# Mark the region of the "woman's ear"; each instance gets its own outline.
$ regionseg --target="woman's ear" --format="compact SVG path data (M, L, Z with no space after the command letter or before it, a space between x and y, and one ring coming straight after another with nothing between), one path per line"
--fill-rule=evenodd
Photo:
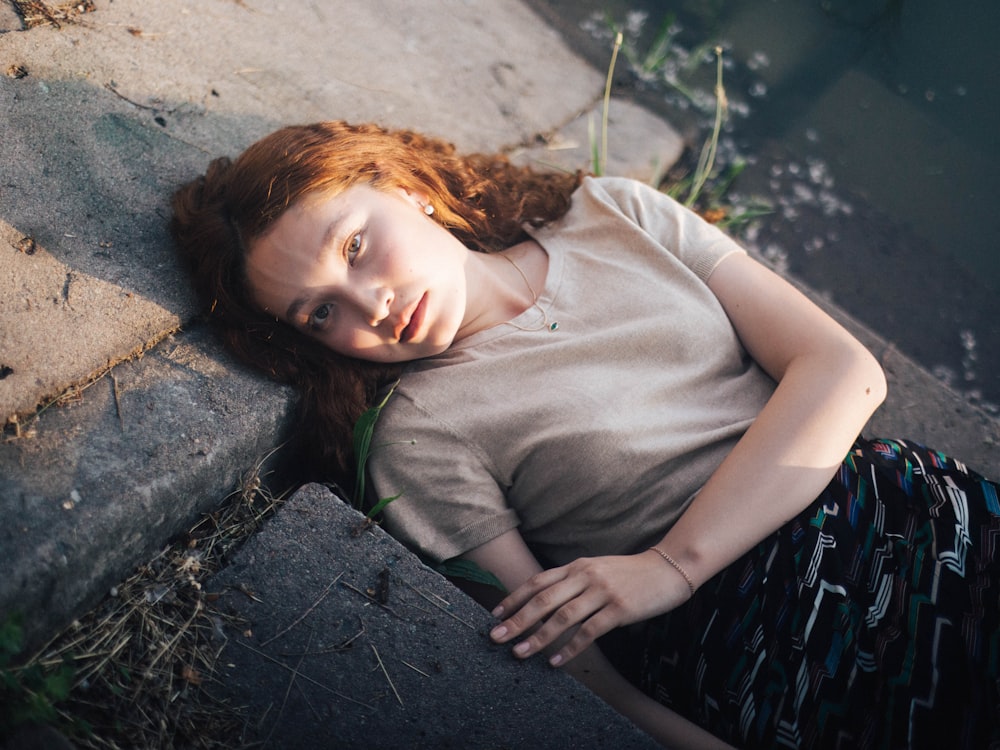
M409 202L424 213L432 213L433 208L428 212L428 206L432 205L427 194L420 191L416 191L403 187L398 187L398 192Z

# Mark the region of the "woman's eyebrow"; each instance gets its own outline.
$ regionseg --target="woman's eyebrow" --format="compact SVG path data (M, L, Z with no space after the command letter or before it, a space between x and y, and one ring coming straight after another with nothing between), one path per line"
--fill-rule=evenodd
M320 249L318 256L320 262L325 261L326 257L335 246L338 238L338 234L344 220L344 211L334 216L330 222L321 240Z
M308 295L302 295L292 301L286 311L286 320L294 323L296 317L301 309L310 299Z

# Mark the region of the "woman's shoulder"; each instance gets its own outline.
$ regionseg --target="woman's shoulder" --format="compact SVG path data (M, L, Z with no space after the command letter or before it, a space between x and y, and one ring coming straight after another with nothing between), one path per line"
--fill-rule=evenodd
M627 203L635 200L660 202L680 206L676 201L667 194L647 183L634 178L623 176L592 176L585 176L577 190L582 193L587 193L608 200Z
M604 200L615 200L639 194L651 188L636 179L620 176L601 176L589 175L584 177L576 190L574 195L587 195Z
M619 176L589 176L584 178L572 197L569 219L588 217L593 214L618 214L634 223L643 224L647 217L653 213L663 216L681 216L689 212L682 205L665 193L643 182L632 178Z
M375 430L392 432L412 430L418 425L425 429L447 433L461 431L452 421L456 416L466 414L468 410L456 407L455 401L464 402L475 394L476 386L474 376L466 372L477 368L462 365L474 364L474 358L462 351L450 352L410 363L395 385L379 415Z
M705 281L721 259L733 252L742 252L742 248L730 237L664 192L638 180L625 177L586 177L574 195L571 208L562 222L551 226L551 237L565 238L573 242L594 243L605 237L612 243L618 253L632 246L643 250L642 257L668 255L674 256Z

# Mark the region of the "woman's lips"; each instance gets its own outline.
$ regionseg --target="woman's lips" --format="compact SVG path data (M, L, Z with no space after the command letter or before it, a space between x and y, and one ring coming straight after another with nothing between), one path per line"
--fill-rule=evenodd
M413 339L422 324L426 309L426 292L420 299L410 315L407 323L400 333L398 338L401 343L405 343Z

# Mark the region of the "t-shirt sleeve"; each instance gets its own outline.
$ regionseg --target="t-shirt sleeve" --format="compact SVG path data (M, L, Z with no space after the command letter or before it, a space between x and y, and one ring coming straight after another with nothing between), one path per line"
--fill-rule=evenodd
M398 496L384 508L385 526L396 539L427 557L438 562L460 555L518 526L518 515L508 506L504 492L494 478L489 457L476 448L476 444L421 408L403 393L397 392L390 400L377 423L368 464L368 473L376 499Z
M675 256L703 281L707 281L713 271L723 259L733 253L745 253L744 249L725 233L664 193L645 184L631 179L610 177L587 180L590 185L585 185L593 199L614 207L627 219L638 225L658 243Z

